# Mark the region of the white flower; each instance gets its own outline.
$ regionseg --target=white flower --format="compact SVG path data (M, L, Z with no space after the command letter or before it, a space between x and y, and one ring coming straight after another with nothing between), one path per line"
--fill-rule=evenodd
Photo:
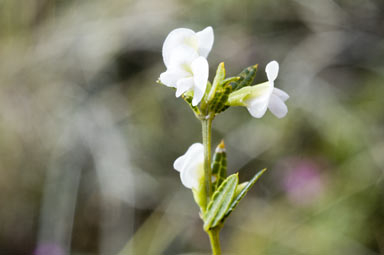
M190 29L184 28L177 28L170 32L164 42L162 50L163 58L165 64L167 68L170 63L171 56L173 51L181 46L188 47L192 49L197 52L198 56L202 56L206 59L212 47L214 40L213 28L209 26L203 30L197 33Z
M278 75L279 65L277 61L272 61L268 63L265 70L267 75L268 81L258 85L245 87L231 94L227 102L232 105L242 106L246 106L249 112L253 117L257 118L261 118L265 113L269 109L276 117L281 118L287 114L288 110L285 102L290 96L284 91L274 87L274 82Z
M176 97L180 96L184 93L189 91L193 92L193 96L192 105L195 106L200 102L205 92L208 80L209 70L209 66L206 59L212 47L214 38L213 35L213 31L211 27L207 27L206 29L196 33L189 29L181 28L171 31L167 37L163 45L163 60L168 70L160 75L160 81L167 86L176 88Z
M188 149L185 154L177 158L174 163L174 168L180 172L180 177L183 185L191 190L192 188L197 189L199 184L204 176L204 146L200 143L193 143Z
M204 57L198 56L196 51L188 47L181 46L174 50L170 59L167 67L167 71L162 73L160 76L160 81L167 86L176 88L176 97L180 96L184 93L188 91L193 91L193 96L192 105L195 106L200 102L205 92L208 80L209 70L208 62Z

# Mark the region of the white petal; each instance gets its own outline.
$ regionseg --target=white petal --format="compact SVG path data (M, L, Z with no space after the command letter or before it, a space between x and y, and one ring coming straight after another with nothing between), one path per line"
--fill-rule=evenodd
M201 173L201 168L204 162L204 146L200 143L195 143L190 146L186 153L178 158L174 163L174 168L180 172L180 177L182 182L185 187L189 188L196 187L198 183Z
M277 61L272 61L268 63L265 70L267 75L268 80L272 82L277 78L279 70L279 65Z
M285 100L289 99L289 95L284 91L280 89L276 88L273 89L273 94L274 94L279 97L282 101L287 101Z
M277 117L279 118L283 118L287 113L288 111L287 107L282 99L277 96L278 95L272 94L270 100L268 107L271 112Z
M194 90L194 94L192 102L192 106L197 106L200 102L204 95L204 92L200 91L202 90L196 89Z
M185 77L185 73L182 72L177 70L168 70L165 72L161 73L159 80L165 85L169 87L174 87L176 88L177 81L182 78Z
M214 35L212 27L208 26L210 27L208 27L201 31L196 33L196 35L198 39L198 51L200 56L207 57L212 48L214 40Z
M188 149L185 154L176 159L174 163L174 167L177 171L181 172L186 166L194 162L195 161L203 161L204 159L204 148L202 144L200 143L193 143Z
M173 50L171 54L169 59L167 68L170 69L174 69L183 70L187 72L191 72L192 71L187 69L195 59L198 58L198 53L190 47L185 46L181 45Z
M179 97L184 93L192 88L194 84L194 80L193 77L187 77L189 78L184 78L177 81L177 82L176 88L177 87L176 93L176 97Z
M249 112L253 117L258 118L262 118L265 113L267 109L269 101L269 97L268 95L264 95L247 101L246 103L248 104L247 108Z
M170 58L173 51L175 49L181 45L185 43L186 40L190 37L191 37L195 36L195 32L193 30L185 28L177 28L170 32L166 38L163 45L162 51L164 64L168 67Z
M191 189L196 184L193 179L194 178L190 176L191 174L191 170L193 169L184 169L184 171L180 172L180 176L182 184L187 188Z
M185 163L186 156L185 154L181 156L176 159L173 165L174 169L178 171L179 173L182 170Z
M192 103L193 106L197 105L201 100L205 92L208 80L209 72L209 66L207 60L203 57L199 57L193 61L191 67L194 79L194 97Z
M182 172L180 174L181 181L184 186L191 189L192 188L197 188L200 180L204 174L204 172L203 168L204 164L203 162L199 162L199 163L192 165L188 167Z
M203 144L199 143L193 143L188 149L186 153L189 157L191 159L194 161L204 161L204 148Z

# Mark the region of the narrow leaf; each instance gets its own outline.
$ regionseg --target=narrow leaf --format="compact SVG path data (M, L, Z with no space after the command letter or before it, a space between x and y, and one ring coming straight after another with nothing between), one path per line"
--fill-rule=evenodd
M238 174L233 174L226 179L213 194L210 202L207 207L207 210L204 216L204 230L208 230L218 225L224 216L232 202L238 182Z
M214 98L216 91L216 90L220 88L220 86L225 78L225 69L224 62L221 62L218 66L212 85L212 87L210 90L208 98L208 102L209 102Z
M227 78L222 81L221 86L225 85L226 84L231 82L235 82L240 81L238 80L242 77L236 76L235 77L231 77Z
M238 75L241 78L237 81L233 82L230 83L233 88L233 90L238 90L242 88L243 87L252 85L252 83L254 79L256 76L258 66L257 64L246 68Z
M233 200L225 214L225 215L222 220L223 221L227 218L236 207L240 201L247 193L250 189L255 183L262 175L267 169L266 168L261 170L247 183L247 184Z
M223 139L220 144L216 147L212 163L212 174L215 178L215 182L213 184L213 191L215 191L225 179L227 175L227 160L225 146Z
M227 83L217 90L213 99L210 104L210 111L211 111L216 114L221 112L227 109L228 107L226 104L227 101L230 93L232 92L232 86L229 84L231 83Z

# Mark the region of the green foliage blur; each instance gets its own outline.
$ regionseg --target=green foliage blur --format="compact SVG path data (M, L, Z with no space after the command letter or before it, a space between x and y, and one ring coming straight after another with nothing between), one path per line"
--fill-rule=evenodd
M262 168L269 168L233 213L222 232L221 240L224 254L384 254L384 188L383 184L384 154L384 2L380 0L243 0L190 0L136 0L0 0L0 255L27 254L39 255L92 254L114 255L209 254L209 244L190 191L183 187L172 163L193 143L201 141L201 127L186 103L176 98L172 89L156 84L159 74L165 70L160 49L165 38L173 28L186 27L198 31L208 26L214 27L215 43L209 57L211 81L219 63L224 60L228 76L236 75L246 66L259 64L256 82L266 81L265 66L271 59L280 62L280 74L274 85L292 96L287 102L289 113L280 121L269 112L263 119L253 119L244 107L231 108L215 119L213 129L214 147L224 138L227 149L229 174L239 170L240 182L247 180Z

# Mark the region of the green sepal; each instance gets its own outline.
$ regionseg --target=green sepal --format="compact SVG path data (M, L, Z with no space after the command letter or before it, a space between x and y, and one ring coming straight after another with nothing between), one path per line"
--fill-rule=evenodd
M214 113L215 114L217 114L225 110L229 107L227 104L227 102L229 95L232 91L232 85L231 87L230 83L225 83L218 89L216 91L215 95L210 104L210 111Z
M182 95L182 97L184 100L190 107L196 116L199 116L201 113L198 107L197 106L193 106L192 104L193 96L192 96L187 93L186 93Z
M229 107L225 105L229 95L232 92L231 87L228 86L228 82L223 82L229 79L224 80L225 78L225 67L223 62L221 62L218 66L214 80L211 89L209 90L209 94L207 98L207 103L209 106L209 112L216 114L221 112L227 108Z
M238 75L241 78L237 81L233 82L230 83L234 91L243 88L241 87L250 86L253 82L253 81L256 76L258 65L256 64L257 65L250 66L246 68Z
M240 193L248 184L250 182L244 182L242 183L237 185L235 192L234 198L236 198Z
M254 98L256 98L261 96L267 92L266 90L270 89L270 84L269 82L266 82L252 86L247 86L235 91L229 95L229 96L227 100L227 105L230 106L247 106L247 100Z
M213 194L209 203L207 207L206 213L204 215L204 228L207 232L211 228L215 227L219 224L226 213L233 200L238 182L238 173L231 175L225 179L219 187Z
M235 82L239 81L241 77L237 76L233 77L230 77L223 80L221 86L222 86L228 83Z
M202 178L199 180L199 184L197 188L192 188L193 197L196 203L200 208L202 212L204 212L206 205L207 201L207 197L206 195L204 178ZM201 176L204 177L204 175Z
M235 195L223 218L222 219L222 223L227 218L236 207L240 201L247 193L250 189L255 183L262 175L267 169L266 168L261 170L248 182L246 184L241 190L240 192L238 189L237 193L235 190ZM238 186L243 185L241 184L237 186L240 187Z
M212 84L208 81L207 80L207 85L206 90L202 99L200 103L200 113L202 113L203 115L207 115L208 113L208 109L209 103L208 105L209 95L212 88ZM202 116L201 114L199 115Z
M212 164L212 176L215 177L215 181L212 184L212 188L213 192L216 190L225 179L227 175L227 160L224 141L222 140L220 144L216 147L213 157Z
M216 74L213 81L212 86L209 92L208 101L209 102L214 98L216 91L216 90L220 88L220 86L225 78L225 73L226 73L225 69L224 62L221 62L218 66L216 73Z

